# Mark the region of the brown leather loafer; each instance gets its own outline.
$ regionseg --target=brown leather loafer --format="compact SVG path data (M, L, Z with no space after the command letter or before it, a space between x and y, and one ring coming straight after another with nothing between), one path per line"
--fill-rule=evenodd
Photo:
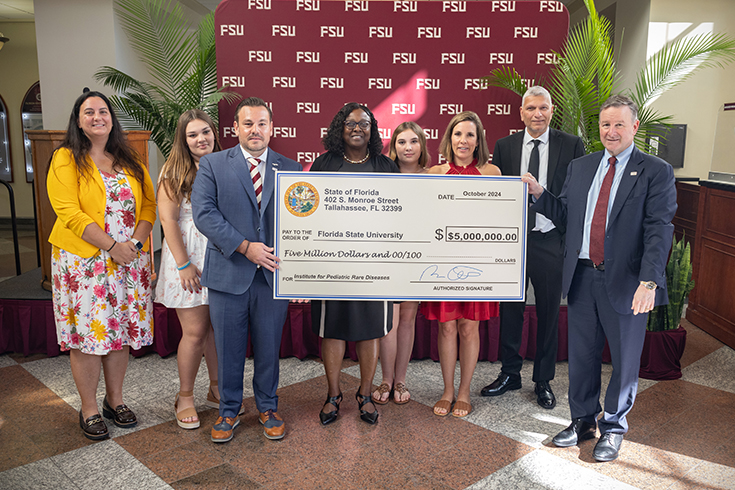
M217 443L222 443L230 441L233 437L234 430L239 424L239 417L232 418L219 416L211 431L211 441Z
M285 431L285 423L279 415L274 410L268 410L263 413L259 413L259 421L264 427L264 434L268 439L273 440L283 439Z
M85 437L92 440L101 440L109 437L108 429L103 419L99 414L95 414L84 420L80 409L79 416L79 423Z
M123 428L131 428L137 425L137 419L134 413L124 404L119 405L113 409L108 402L105 395L103 402L103 413L104 417L111 419L116 426Z

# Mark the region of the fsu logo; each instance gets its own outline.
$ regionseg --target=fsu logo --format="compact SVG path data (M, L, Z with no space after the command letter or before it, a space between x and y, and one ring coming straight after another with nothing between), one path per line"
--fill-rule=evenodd
M310 215L318 209L319 199L319 195L314 186L306 182L298 182L291 185L287 190L284 197L286 208L293 215L299 217L305 217Z

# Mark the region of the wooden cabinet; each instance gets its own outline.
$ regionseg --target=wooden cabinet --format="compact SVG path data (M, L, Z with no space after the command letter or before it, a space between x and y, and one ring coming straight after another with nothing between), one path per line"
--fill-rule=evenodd
M686 240L694 250L695 243L700 187L697 183L676 181L678 209L672 222L675 227L675 235L677 240L681 240L682 236L686 236Z
M695 288L690 295L686 315L687 320L731 347L735 349L735 185L712 181L701 181L699 194L695 244L693 252L693 278L695 282Z
M48 241L49 236L55 222L56 216L48 198L46 187L46 177L51 157L55 149L59 147L63 140L66 132L62 130L26 130L31 143L31 147L33 158L34 184L37 214L36 224L38 231L42 273L42 288L51 291L51 246ZM150 135L150 131L130 131L125 133L131 145L141 157L146 167L148 167L148 142Z

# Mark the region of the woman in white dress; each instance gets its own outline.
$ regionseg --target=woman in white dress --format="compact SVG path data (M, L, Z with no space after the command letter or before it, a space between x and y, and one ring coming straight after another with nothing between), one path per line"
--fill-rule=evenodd
M374 402L382 405L388 403L391 397L397 405L407 404L410 399L410 393L405 384L408 365L412 354L414 343L416 317L420 302L412 301L394 302L393 321L393 328L386 336L380 339L380 358L382 374L382 384L371 394ZM389 157L397 163L402 173L426 173L430 161L423 129L416 122L408 121L400 124L393 133L389 149Z
M157 198L160 219L165 235L162 250L158 282L156 288L156 300L169 308L175 308L182 328L182 337L178 347L177 359L180 379L180 390L175 399L174 408L178 425L185 429L195 429L201 425L194 405L193 385L204 353L210 380L207 405L214 408L219 406L219 393L217 387L217 359L212 327L210 322L207 289L201 286L199 279L203 265L207 238L198 231L193 222L190 198L192 185L196 176L200 157L221 149L215 124L205 112L195 109L184 112L179 118L172 150L160 173Z

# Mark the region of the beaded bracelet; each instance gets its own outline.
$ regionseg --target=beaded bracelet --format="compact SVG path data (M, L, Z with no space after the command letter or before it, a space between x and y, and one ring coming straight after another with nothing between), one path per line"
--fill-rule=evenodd
M191 263L191 261L190 260L185 263L185 264L180 267L176 267L178 268L176 269L180 271L186 269Z

